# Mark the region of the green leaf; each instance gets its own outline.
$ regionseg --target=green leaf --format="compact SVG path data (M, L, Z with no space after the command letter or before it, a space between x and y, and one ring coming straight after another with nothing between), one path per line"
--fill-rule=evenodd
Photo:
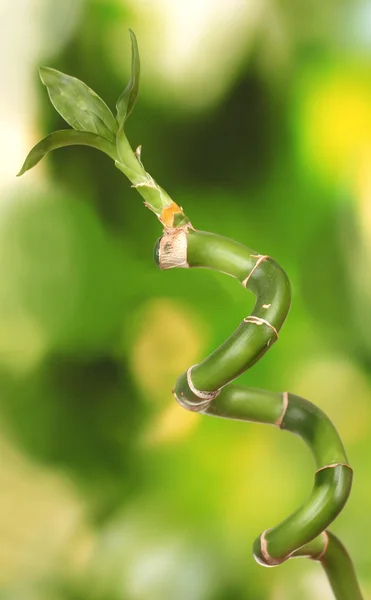
M128 84L116 103L117 113L117 117L116 117L119 127L123 126L123 125L130 115L133 109L138 96L139 91L140 69L140 62L139 53L136 36L132 30L129 30L131 41L132 57L131 72L131 76Z
M41 67L39 71L41 80L47 88L50 99L54 107L65 120L68 123L75 129L94 133L113 141L116 135L117 125L113 115L110 110L101 98L92 90L88 86L78 79L51 68L45 67Z
M84 145L93 147L104 152L114 160L117 160L117 153L115 145L106 139L94 133L83 131L76 131L71 129L53 132L33 147L26 158L21 170L17 176L20 176L33 167L50 151L63 147L74 145Z

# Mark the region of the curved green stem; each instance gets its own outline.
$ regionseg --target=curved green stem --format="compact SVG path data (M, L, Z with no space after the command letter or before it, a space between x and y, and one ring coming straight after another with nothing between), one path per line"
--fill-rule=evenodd
M161 268L180 267L202 267L218 270L234 277L255 294L256 300L252 313L244 318L233 334L208 357L178 377L174 391L177 401L185 408L213 416L271 424L300 436L310 448L315 458L316 470L312 492L302 506L280 524L263 532L253 545L255 559L262 565L273 567L294 556L308 556L321 562L329 578L337 600L360 600L361 596L352 564L344 549L326 529L341 511L350 493L353 474L340 438L333 424L321 410L306 400L288 393L278 394L228 384L259 360L277 339L290 307L291 297L289 280L280 266L270 257L262 255L232 240L213 234L194 230L190 224L182 228L166 230L156 249L157 262Z
M193 369L192 376L195 386L202 390L215 390L225 385L237 377L259 360L276 340L278 333L284 322L289 311L291 300L290 284L286 274L272 258L262 256L250 249L232 240L214 234L190 230L187 235L188 246L187 257L189 266L211 268L228 274L236 278L246 287L256 294L256 302L250 317L261 319L270 324L273 329L263 323L259 326L251 322L243 321L230 338L199 365Z
M335 428L323 412L308 401L290 394L280 394L232 385L222 389L216 398L202 411L206 414L221 417L271 424L296 434L304 439L314 454L317 466L314 485L311 495L302 506L281 524L265 532L264 537L260 536L254 544L254 554L257 561L266 566L275 566L286 560L296 550L321 534L341 511L349 495L352 481L352 471L347 464L347 458L339 436Z

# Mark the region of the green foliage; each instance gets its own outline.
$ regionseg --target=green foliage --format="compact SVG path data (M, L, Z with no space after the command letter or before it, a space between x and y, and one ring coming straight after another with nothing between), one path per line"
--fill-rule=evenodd
M114 160L116 157L116 149L112 142L101 136L87 131L67 130L61 130L52 133L35 145L29 153L18 175L20 176L38 164L43 157L50 151L60 148L73 145L85 145L95 148L104 152Z
M63 147L74 145L84 145L93 147L104 152L115 161L117 160L117 153L114 145L117 137L117 145L122 150L124 146L130 150L123 129L124 124L132 112L139 93L140 65L139 52L136 37L133 31L129 29L131 38L132 56L132 68L131 77L127 86L117 101L117 115L116 120L106 104L93 90L80 80L55 69L47 67L40 67L40 78L47 88L50 100L57 111L73 129L53 132L34 146L28 155L18 175L19 176L35 166L50 151Z
M112 141L114 141L117 129L117 124L110 110L101 98L83 82L74 77L70 76L48 67L42 67L40 70L40 77L42 81L47 88L50 99L54 107L64 119L68 123L75 129L95 133Z

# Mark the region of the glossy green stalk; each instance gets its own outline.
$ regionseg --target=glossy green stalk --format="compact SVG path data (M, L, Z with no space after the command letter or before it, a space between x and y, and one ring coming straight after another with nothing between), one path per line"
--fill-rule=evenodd
M325 536L320 536L294 553L292 557L300 557L304 556L321 562L334 593L335 597L339 600L346 600L351 598L353 600L362 600L363 598L357 579L353 564L344 546L336 536L330 532L325 532Z
M359 586L353 564L344 546L336 536L328 531L329 541L327 550L322 559L322 565L326 573L336 598L340 600L346 600L351 597L354 600L362 600L363 597Z
M190 267L205 267L226 273L236 278L241 282L252 272L247 285L256 295L256 303L250 316L261 318L272 324L278 333L285 320L289 310L291 299L290 284L286 274L274 260L269 258L260 263L259 268L254 269L260 257L256 252L232 240L214 234L189 230L187 258ZM258 326L242 321L238 328L230 338L192 371L192 378L196 387L201 390L216 390L230 382L259 360L276 340L275 331L264 325Z
M291 298L289 281L284 271L275 261L227 238L187 227L180 231L166 231L157 248L157 260L160 267L176 266L209 268L231 275L255 294L256 300L252 313L244 319L232 335L207 358L181 375L176 382L174 394L179 403L187 409L214 416L271 424L300 436L308 445L314 456L316 468L312 492L302 506L280 524L263 532L253 546L255 559L264 566L275 567L293 556L306 555L321 561L333 588L337 600L359 600L361 596L353 567L349 557L341 559L337 567L336 556L343 557L333 539L325 530L341 511L350 493L353 474L340 438L333 424L323 412L308 401L288 393L278 394L228 384L261 358L277 338L289 310ZM174 264L168 261L172 250L175 257Z
M347 459L341 440L334 426L322 411L306 400L290 394L279 394L233 385L229 385L221 390L220 394L204 409L203 413L215 416L270 424L299 435L309 446L315 458L317 470L312 493L299 509L278 526L268 530L265 536L269 556L278 564L284 561L296 550L322 533L342 509L349 495L352 481L352 470L346 465ZM266 566L270 566L262 552L260 536L254 544L254 555L258 562Z

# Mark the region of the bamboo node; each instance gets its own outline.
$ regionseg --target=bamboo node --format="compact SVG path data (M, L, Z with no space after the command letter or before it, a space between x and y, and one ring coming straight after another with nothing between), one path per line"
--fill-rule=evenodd
M158 189L158 187L155 183L153 179L151 177L150 181L144 182L139 182L131 185L132 188L136 189L140 187L145 187L153 189Z
M284 419L288 406L289 402L288 392L283 392L282 396L283 398L282 410L281 414L275 422L274 424L279 428L282 428L283 419Z
M247 284L250 278L261 263L270 257L266 255L250 255L254 257L254 258L257 257L258 259L254 266L250 272L247 276L242 282L243 287L247 287Z
M271 329L274 333L276 337L276 340L278 340L278 332L277 330L271 323L264 319L253 315L244 318L243 321L246 323L251 323L255 324L259 326L261 325L265 325Z
M329 543L329 537L327 531L323 531L321 535L323 536L324 540L324 547L322 551L316 556L313 556L312 559L321 562L325 555L327 551Z
M187 261L187 228L180 227L174 229L166 230L160 240L158 252L158 261L159 267L163 270L176 267L189 268L189 265Z
M315 474L316 474L324 470L332 468L337 468L335 467L342 466L348 468L349 470L353 472L353 470L351 466L346 463L336 462L338 463L333 463L323 466L316 470Z
M263 558L266 566L277 566L283 563L286 559L287 558L279 559L275 558L270 555L268 551L268 546L266 538L266 535L269 530L269 528L262 533L260 538L261 552Z
M172 392L175 399L182 408L192 412L202 412L207 409L211 401L211 400L196 402L191 401L191 400L179 397L173 388ZM183 395L183 393L180 394Z
M202 391L197 389L194 385L191 378L191 372L193 368L198 365L192 365L187 371L187 382L190 389L194 395L195 395L202 400L208 400L209 402L214 399L218 396L221 390L220 389L213 391Z

